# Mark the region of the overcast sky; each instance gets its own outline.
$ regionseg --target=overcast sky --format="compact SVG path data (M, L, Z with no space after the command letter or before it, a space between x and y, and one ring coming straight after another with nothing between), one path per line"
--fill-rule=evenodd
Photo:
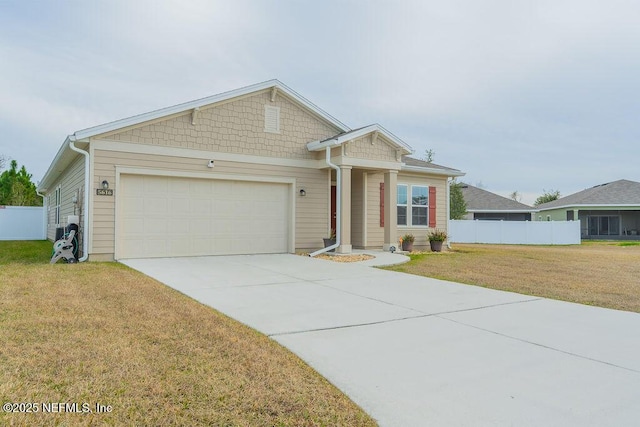
M640 180L640 1L546 0L299 1L185 0L63 1L0 0L0 154L24 164L36 182L41 179L66 136L81 129L276 78L352 128L379 123L413 147L419 159L428 148L435 151L434 162L465 171L464 180L503 195L517 190L529 204L545 190L558 189L564 196L591 186L620 179Z

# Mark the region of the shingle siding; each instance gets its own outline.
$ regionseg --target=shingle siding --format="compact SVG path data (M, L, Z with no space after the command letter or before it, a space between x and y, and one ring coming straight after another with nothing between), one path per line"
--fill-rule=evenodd
M305 144L310 141L327 138L341 131L337 128L316 118L284 96L278 96L271 103L269 90L200 109L193 126L191 112L123 131L104 134L95 138L117 141L228 153L294 159L316 159L316 154L308 151ZM265 132L265 105L280 107L280 133Z

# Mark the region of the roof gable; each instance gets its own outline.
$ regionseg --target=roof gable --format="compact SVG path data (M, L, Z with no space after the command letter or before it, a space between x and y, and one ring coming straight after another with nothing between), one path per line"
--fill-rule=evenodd
M38 186L39 190L45 191L78 155L69 148L69 143L73 142L81 147L85 147L91 137L141 126L151 122L178 115L204 107L267 90L271 90L272 99L277 95L282 95L304 109L314 116L343 132L349 132L350 128L278 80L274 79L268 81L252 85L204 98L160 109L77 131L67 136Z
M345 132L350 131L350 128L278 80L274 79L268 81L248 86L219 94L180 104L160 109L134 116L97 126L77 131L73 134L75 139L79 140L106 133L154 120L210 105L264 90L271 89L273 94L272 97L276 94L284 94L298 104L339 129Z
M547 210L561 207L581 205L581 206L596 205L609 205L613 206L626 205L636 205L640 206L640 183L633 181L623 179L617 181L601 184L581 191L554 201L539 205L538 209L543 210Z
M327 139L308 142L307 147L309 151L320 151L328 147L338 146L366 135L374 133L381 136L402 151L402 154L409 154L414 151L411 147L379 124L373 124L368 126L353 130L346 131Z

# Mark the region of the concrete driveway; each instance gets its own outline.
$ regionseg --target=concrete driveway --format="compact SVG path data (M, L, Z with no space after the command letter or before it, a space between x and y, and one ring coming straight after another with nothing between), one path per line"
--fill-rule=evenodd
M375 418L381 426L505 426L569 426L636 425L640 419L640 315L486 289L380 270L362 265L344 264L292 255L239 256L128 260L124 263L264 333L296 353Z

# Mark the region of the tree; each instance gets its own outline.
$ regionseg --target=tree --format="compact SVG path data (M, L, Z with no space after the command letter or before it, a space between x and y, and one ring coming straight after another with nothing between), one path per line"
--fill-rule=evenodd
M467 206L462 191L462 184L457 182L455 179L450 183L450 219L458 220L463 219L467 212Z
M435 151L432 149L426 149L423 158L423 160L429 163L433 162L433 160L435 156Z
M542 204L550 202L556 200L560 198L560 194L559 190L544 190L543 188L543 195L540 196L535 200L534 205L536 207Z
M42 206L42 199L37 195L35 184L31 181L32 175L28 173L24 165L18 171L18 164L16 160L11 160L9 169L4 171L0 176L0 205L19 206Z
M520 202L522 198L521 194L520 194L517 190L511 193L510 192L509 198L517 202Z

